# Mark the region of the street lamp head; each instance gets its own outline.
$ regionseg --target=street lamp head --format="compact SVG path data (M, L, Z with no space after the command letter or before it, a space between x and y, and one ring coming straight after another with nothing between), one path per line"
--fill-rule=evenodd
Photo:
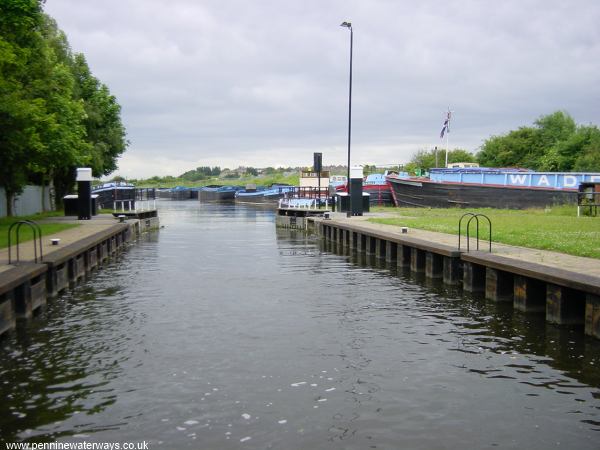
M345 22L347 21L343 22L340 26L349 28L350 30L352 27L352 26L351 22Z

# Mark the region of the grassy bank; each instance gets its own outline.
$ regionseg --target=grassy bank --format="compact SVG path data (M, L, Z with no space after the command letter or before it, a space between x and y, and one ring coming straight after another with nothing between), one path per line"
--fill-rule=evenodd
M56 216L60 216L64 213L61 210L49 213L28 216L4 218L0 218L0 248L6 248L8 245L8 230L12 224L20 220L31 220L39 224L42 232L42 238L64 230L78 226L75 224L53 223L44 223L40 220L50 217ZM33 239L33 234L30 227L26 225L20 226L20 242L24 242ZM16 227L12 230L12 242L14 245L16 239L15 235Z
M283 184L298 185L299 181L299 175L295 174L287 176L280 174L269 175L254 177L249 177L233 178L229 179L216 177L198 181L190 181L179 178L168 181L162 181L158 182L152 179L142 180L135 180L134 184L138 187L172 188L177 186L194 187L200 187L208 185L225 185L244 186L247 184L252 184L268 186L272 184L283 183Z
M388 218L371 218L372 222L409 227L457 235L460 217L467 212L480 213L489 217L492 223L492 241L496 242L525 247L549 250L580 256L600 258L600 217L576 217L576 208L571 206L546 209L519 210L481 209L472 210L454 209L394 208L376 208L375 211L384 211L395 217ZM480 238L487 239L489 233L487 223L484 219L480 224ZM462 234L465 235L468 218L463 221ZM471 225L471 236L475 231L475 221Z

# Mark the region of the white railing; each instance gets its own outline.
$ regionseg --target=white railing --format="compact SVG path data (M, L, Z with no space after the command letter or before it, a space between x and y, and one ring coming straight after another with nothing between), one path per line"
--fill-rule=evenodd
M156 199L151 199L149 200L137 200L139 201L131 200L115 200L113 203L113 211L144 211L156 209ZM132 209L132 205L134 206ZM127 209L125 208L127 205Z
M300 209L319 209L318 199L314 198L283 198L279 200L278 206L279 208ZM329 207L328 206L328 201L325 197L325 208Z

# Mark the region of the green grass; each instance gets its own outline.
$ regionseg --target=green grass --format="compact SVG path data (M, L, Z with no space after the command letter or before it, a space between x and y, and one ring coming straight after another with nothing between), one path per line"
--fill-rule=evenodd
M374 208L378 212L384 211L398 217L388 218L370 218L371 222L409 227L457 235L460 217L467 212L484 214L490 218L492 225L492 241L496 242L525 247L555 251L573 255L600 258L600 217L576 217L576 206L562 206L544 209L518 210L503 210L490 208L469 210L457 209L393 208ZM487 239L489 235L487 221L480 219L480 239ZM462 223L462 235L466 234L467 216ZM475 234L475 221L471 221L470 236Z
M229 179L216 177L199 181L189 181L179 178L172 181L153 182L152 180L140 180L135 183L136 187L142 188L144 187L167 188L172 188L177 186L194 187L199 187L216 184L219 185L235 185L244 186L247 184L252 184L268 186L272 184L281 183L295 185L299 185L299 174L287 176L280 174L274 174L255 177L246 177Z
M20 220L31 220L35 222L40 226L42 234L42 239L47 236L51 235L64 230L78 226L77 224L54 223L44 223L40 220L51 217L60 216L64 213L61 210L47 213L28 216L0 218L0 248L6 248L8 245L8 230L12 224ZM26 225L20 226L19 239L21 243L33 239L33 233L30 227ZM16 230L17 226L15 226L12 231L12 244L16 243Z

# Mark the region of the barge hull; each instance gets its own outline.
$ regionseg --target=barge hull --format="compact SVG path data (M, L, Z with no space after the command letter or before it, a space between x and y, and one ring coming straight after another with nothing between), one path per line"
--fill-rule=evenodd
M438 208L459 207L482 208L491 207L495 208L514 209L541 208L556 205L577 203L577 191L536 188L453 183L442 183L427 181L408 180L387 178L391 186L395 205L399 207L434 207Z
M207 191L199 190L199 200L202 202L233 202L235 195L235 191L219 192L211 191Z

